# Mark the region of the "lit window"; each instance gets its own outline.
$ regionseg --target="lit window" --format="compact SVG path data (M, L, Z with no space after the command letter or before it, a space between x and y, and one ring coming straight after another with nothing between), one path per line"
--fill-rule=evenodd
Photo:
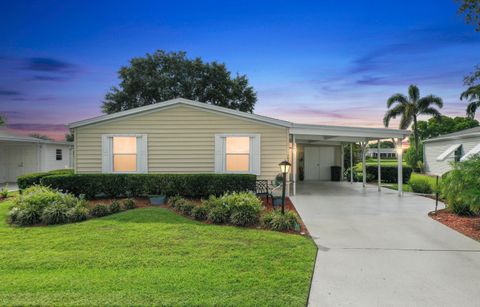
M63 159L62 150L63 149L56 149L56 159L57 161L61 161Z
M137 172L137 137L113 137L112 140L113 168L113 172Z
M230 172L249 172L250 168L250 137L246 136L236 137L226 137L225 150L225 171Z

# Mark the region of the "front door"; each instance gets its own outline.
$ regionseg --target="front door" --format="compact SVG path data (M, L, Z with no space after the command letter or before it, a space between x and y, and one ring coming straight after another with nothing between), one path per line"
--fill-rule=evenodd
M315 147L305 147L304 158L305 156L305 180L317 180L326 181L330 180L330 167L335 165L334 147Z

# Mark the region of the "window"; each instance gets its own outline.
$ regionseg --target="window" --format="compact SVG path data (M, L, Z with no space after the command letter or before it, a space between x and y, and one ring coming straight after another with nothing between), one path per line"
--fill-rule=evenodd
M260 174L260 135L256 134L233 134L229 135L215 135L215 173L243 173Z
M225 161L226 159L225 168L225 172L249 172L250 168L250 137L246 136L235 137L226 137L226 154Z
M147 173L147 140L146 135L102 135L102 172L107 173Z
M56 161L60 161L63 160L62 149L56 149Z
M113 168L113 172L137 172L137 137L112 137L113 148L112 153Z
M446 159L448 157L453 153L457 151L461 146L461 144L454 144L449 147L436 158L437 161L442 161Z

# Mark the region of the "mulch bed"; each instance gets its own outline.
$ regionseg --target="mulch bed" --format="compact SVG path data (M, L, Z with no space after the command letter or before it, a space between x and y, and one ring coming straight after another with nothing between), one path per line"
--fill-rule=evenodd
M480 216L471 217L459 216L446 210L447 209L437 210L437 213L433 212L429 213L429 216L433 219L475 240L480 241Z
M290 199L286 196L285 206L285 210L293 211L298 215L300 222L300 233L304 235L309 235L308 230L293 204ZM88 205L91 209L97 204L101 204L110 205L114 199L104 198L106 199L97 199L88 201ZM139 208L143 208L151 206L149 199L145 198L137 197L138 198L133 198L138 209ZM265 198L262 198L263 206L264 204L265 209L269 211L274 210L272 205L271 200L267 203ZM119 198L118 201L122 202L127 198ZM200 204L200 200L194 200L190 200ZM160 207L171 209L170 207L164 205ZM275 207L278 208L280 207ZM297 232L292 232L295 233Z
M88 206L91 208L97 204L102 204L109 205L116 199L110 199L104 198L106 199L100 199L88 200ZM143 208L151 206L148 198L143 198L137 197L139 198L133 198L135 202L137 208ZM121 204L126 198L118 198L117 201L120 201Z

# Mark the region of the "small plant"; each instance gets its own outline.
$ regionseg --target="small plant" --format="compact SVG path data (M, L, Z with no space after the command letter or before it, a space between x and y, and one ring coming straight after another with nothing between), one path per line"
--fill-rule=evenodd
M22 208L17 208L19 209L14 220L16 224L23 226L25 226L34 225L39 223L41 218L41 214L38 208L34 207L24 207Z
M206 206L202 205L198 205L193 208L191 213L195 220L203 221L207 219L208 217L208 210Z
M90 214L95 217L101 217L105 216L109 214L109 210L107 206L104 204L98 203L100 204L96 204L90 211Z
M128 198L123 201L123 206L125 210L135 209L136 208L136 204L134 200L135 199L129 198Z
M57 224L61 224L65 223L69 221L67 211L68 213L68 208L65 204L61 203L54 203L44 209L41 218L42 222L47 225Z
M176 207L177 210L184 215L190 216L195 205L190 201L186 200L182 201L184 202L179 202Z
M177 204L178 203L184 200L184 198L180 196L176 195L176 196L169 197L167 203L170 207L175 208Z
M88 217L89 211L85 204L83 202L79 202L75 207L71 208L67 211L67 215L69 222L74 223L74 222L78 222L86 220Z
M210 208L207 220L215 224L221 224L228 223L229 221L230 215L230 211L227 206L221 205L222 206L217 206Z
M5 185L0 191L0 199L4 199L8 197L9 196L8 185L9 184L5 184Z
M284 215L279 211L274 210L274 211L266 213L262 218L262 223L265 228L277 231L290 231L295 230L295 227L298 223L298 218L295 212L291 211L286 211Z
M121 211L121 205L119 201L117 200L113 200L109 207L110 213L117 213Z

